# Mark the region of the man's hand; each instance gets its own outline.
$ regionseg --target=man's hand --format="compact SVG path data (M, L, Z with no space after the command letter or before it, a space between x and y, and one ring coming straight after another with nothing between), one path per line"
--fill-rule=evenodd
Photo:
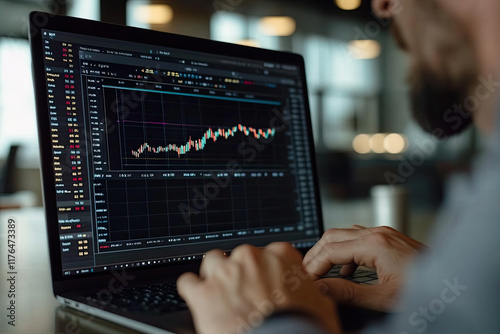
M367 228L356 225L348 229L331 229L326 232L321 239L306 255L303 262L304 266L318 286L324 293L332 297L335 301L381 311L392 311L404 276L404 272L412 258L427 246L389 227L383 227ZM363 266L377 270L379 284L374 285L361 285L339 278L330 278L320 279L335 265L342 265L341 274L347 276L353 275L358 266Z
M302 265L302 256L291 245L284 243L274 243L263 249L245 245L236 248L228 258L218 249L207 253L201 265L199 277L193 273L185 273L177 281L179 294L183 297L191 311L197 332L203 334L226 334L249 333L252 329L261 325L265 318L276 312L288 311L299 312L315 318L318 323L333 333L340 333L340 328L334 303L331 299L323 295L313 283Z

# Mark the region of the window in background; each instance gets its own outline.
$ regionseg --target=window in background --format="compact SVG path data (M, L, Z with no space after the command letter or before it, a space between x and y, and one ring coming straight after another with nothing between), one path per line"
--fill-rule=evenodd
M11 144L17 144L22 145L19 152L18 165L29 168L39 166L38 140L37 136L33 84L31 68L31 58L28 40L23 39L0 38L0 158L6 157ZM75 0L70 3L68 9L68 15L90 19L99 19L99 0Z
M267 35L262 31L261 22L261 18L255 17L248 17L241 14L221 11L214 14L211 19L210 25L211 29L210 33L211 39L231 43L235 43L249 45L271 49L279 49L279 37Z
M270 49L274 49L276 50L283 49L280 44L280 40L283 40L283 37L275 36L270 34L266 34L262 22L262 18L251 17L248 21L248 39L255 41L259 47Z
M0 45L0 157L5 157L8 153L10 145L15 144L21 145L18 162L24 167L37 167L39 162L38 151L38 143L36 125L36 119L32 78L30 53L28 41L19 39L1 38Z
M69 3L68 10L68 15L71 16L88 19L95 20L99 20L100 14L100 0L74 0Z
M146 29L150 28L150 24L146 21L141 19L140 15L138 13L143 6L148 5L150 1L140 0L134 0L130 1L127 1L126 14L127 15L126 20L126 25Z
M318 147L329 149L350 150L353 138L360 132L377 132L379 127L378 98L381 87L379 59L355 59L349 43L322 36L311 35L307 36L298 36L293 45L304 55L311 103L311 111Z
M245 16L241 14L225 12L221 11L215 13L211 18L210 26L211 26L210 32L211 38L214 40L232 43L237 43L238 41L248 39L247 28L247 20Z

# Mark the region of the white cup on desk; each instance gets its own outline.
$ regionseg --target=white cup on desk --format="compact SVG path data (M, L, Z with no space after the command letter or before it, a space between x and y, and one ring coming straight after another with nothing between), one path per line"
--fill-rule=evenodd
M408 232L409 210L409 196L407 188L403 186L382 185L378 185L371 188L371 195L373 206L374 226L389 226L405 234Z

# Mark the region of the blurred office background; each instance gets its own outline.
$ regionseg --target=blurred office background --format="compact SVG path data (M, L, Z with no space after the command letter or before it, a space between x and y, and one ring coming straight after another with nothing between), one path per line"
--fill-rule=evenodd
M27 38L27 15L32 9L200 37L273 49L297 52L305 57L324 214L327 227L341 227L356 224L370 225L373 219L369 190L375 185L392 183L405 186L410 194L410 234L424 239L435 216L438 207L446 196L446 183L453 175L467 171L472 156L481 149L482 140L474 129L447 142L439 142L421 131L411 120L405 76L408 60L391 39L387 23L372 16L369 0L166 0L160 1L128 0L0 0L0 194L0 207L42 206L40 186L38 149L29 50Z

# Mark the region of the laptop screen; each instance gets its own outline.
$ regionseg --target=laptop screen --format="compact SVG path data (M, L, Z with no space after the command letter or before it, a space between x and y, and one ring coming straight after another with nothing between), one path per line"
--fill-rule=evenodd
M41 29L47 106L38 111L48 112L50 128L45 130L50 137L51 149L41 153L52 156L57 214L58 235L64 277L123 268L135 268L200 260L205 252L214 248L229 250L243 243L262 246L274 241L288 241L299 247L312 246L321 233L317 194L312 163L312 139L303 72L300 64L223 56L224 50L215 50L211 53L139 43L48 29Z

